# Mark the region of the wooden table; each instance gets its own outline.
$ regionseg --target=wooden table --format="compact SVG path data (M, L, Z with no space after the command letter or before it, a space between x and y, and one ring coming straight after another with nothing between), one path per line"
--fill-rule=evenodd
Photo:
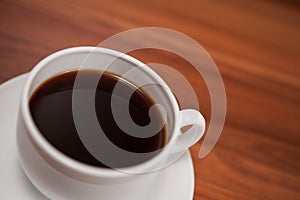
M202 160L197 157L202 141L191 148L195 171L195 190L194 199L300 199L300 46L300 6L296 1L240 1L236 0L222 1L168 1L164 0L124 1L91 1L75 0L71 1L61 0L45 1L23 0L16 1L0 0L0 84L20 74L30 71L39 60L55 51L69 47L87 45L96 45L103 40L122 31L139 27L152 26L169 28L184 33L203 45L216 63L224 80L227 96L227 113L225 125L221 137L212 152ZM209 124L211 113L211 105L208 90L202 78L194 73L190 64L183 59L164 51L148 49L130 53L144 62L156 62L171 66L185 76L196 92L201 109ZM188 95L181 100L182 108L191 108ZM188 47L183 44L181 48L188 51Z

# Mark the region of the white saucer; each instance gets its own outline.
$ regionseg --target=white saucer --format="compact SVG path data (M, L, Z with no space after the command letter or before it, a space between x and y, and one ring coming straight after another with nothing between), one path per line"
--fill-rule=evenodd
M0 199L9 199L16 200L14 199L31 200L44 200L48 199L36 189L34 187L25 176L19 164L16 150L15 137L15 128L17 116L18 104L22 88L28 74L23 74L0 85L0 149L1 147L0 156ZM145 200L166 200L170 199L175 200L192 200L194 191L194 172L192 160L189 152L188 152L171 166L161 171L160 174L156 180L156 184L153 185L145 195Z

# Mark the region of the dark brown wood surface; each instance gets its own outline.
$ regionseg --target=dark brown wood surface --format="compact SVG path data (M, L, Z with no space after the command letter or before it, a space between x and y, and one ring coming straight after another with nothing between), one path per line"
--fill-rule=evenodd
M223 77L227 95L227 117L221 137L212 152L205 159L199 159L198 154L202 141L191 148L195 171L195 200L206 199L300 199L300 9L298 1L240 1L236 0L190 1L168 0L121 1L75 0L71 1L59 0L48 1L28 0L0 0L0 84L20 74L30 71L35 64L44 57L58 50L73 46L96 45L103 40L122 31L139 27L152 26L170 28L190 36L202 45L215 61ZM166 64L181 72L192 85L196 92L203 115L209 120L211 113L211 105L207 88L200 76L196 76L189 63L175 55L162 51L150 49L132 52L132 55L145 62L154 62ZM191 107L187 94L182 101L182 108ZM189 51L183 43L182 49ZM172 87L180 87L173 84Z

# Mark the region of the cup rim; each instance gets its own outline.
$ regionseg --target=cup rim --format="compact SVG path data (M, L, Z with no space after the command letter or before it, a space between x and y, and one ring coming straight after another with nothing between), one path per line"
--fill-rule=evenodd
M66 155L57 149L49 142L46 139L40 132L36 126L30 112L29 104L30 94L30 89L34 80L38 74L40 70L50 62L62 56L77 53L96 53L107 54L118 57L122 56L123 59L139 67L158 82L158 83L164 85L167 89L169 87L158 74L145 64L133 57L118 51L101 47L85 46L78 47L74 47L61 50L50 55L41 60L32 70L29 74L24 86L21 98L20 107L21 114L22 114L25 126L28 130L27 132L31 141L38 152L42 157L46 156L55 163L49 162L47 163L53 167L60 170L70 170L74 173L68 173L71 175L85 175L90 177L109 178L116 178L129 176L134 173L123 173L128 170L131 172L138 171L146 171L165 157L167 156L176 140L176 136L179 132L179 107L176 99L170 89L164 91L169 99L172 108L175 113L173 127L173 133L169 140L168 144L156 155L152 158L140 164L124 168L120 171L115 169L108 169L89 165L76 160ZM58 164L60 167L52 166ZM43 159L47 162L47 158Z

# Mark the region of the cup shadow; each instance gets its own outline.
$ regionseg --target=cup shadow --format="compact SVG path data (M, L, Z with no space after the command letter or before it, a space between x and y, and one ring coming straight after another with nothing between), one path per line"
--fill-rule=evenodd
M18 172L16 172L19 178L20 182L20 185L21 183L23 187L26 192L27 193L31 195L29 196L35 197L39 200L50 200L39 191L31 182L26 175L21 166L18 160L16 161L17 171Z

